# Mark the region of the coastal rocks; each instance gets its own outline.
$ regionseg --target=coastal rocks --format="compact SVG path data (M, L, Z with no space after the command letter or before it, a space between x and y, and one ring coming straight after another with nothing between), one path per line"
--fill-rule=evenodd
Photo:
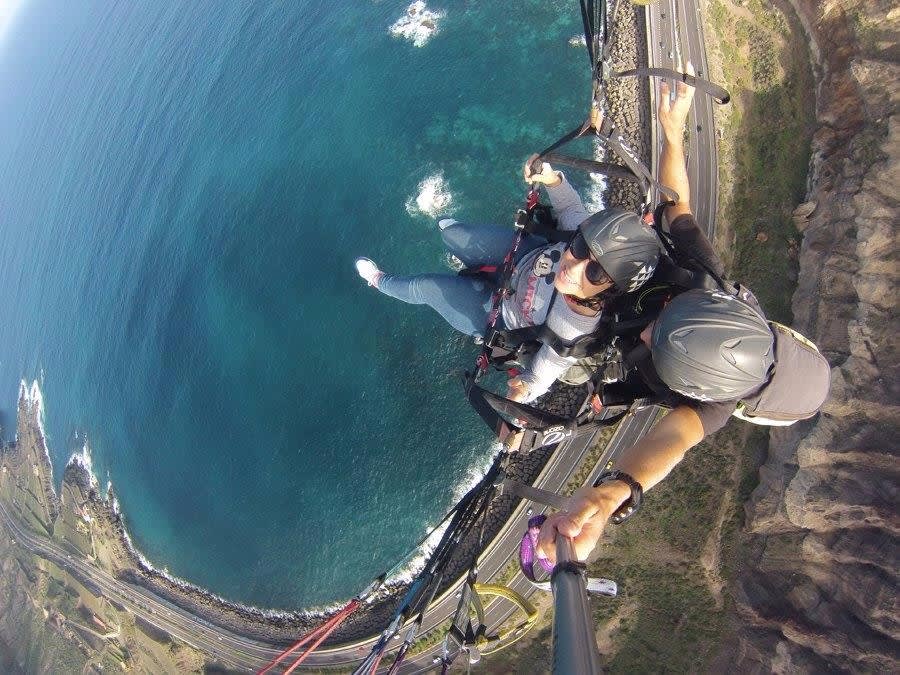
M439 20L445 17L444 11L434 11L427 9L426 4L423 0L416 0L408 6L405 12L390 28L390 34L407 39L417 47L423 47L437 30Z
M809 195L793 216L804 236L799 255L800 279L793 300L794 324L818 343L833 366L831 397L815 420L771 432L768 458L759 471L759 485L746 505L746 566L736 582L737 611L749 628L740 637L733 666L738 670L818 672L824 670L895 672L900 664L897 602L900 471L897 460L900 431L900 364L896 326L898 278L900 274L896 237L900 172L900 143L896 116L900 95L900 69L895 59L899 19L889 3L835 2L820 4L798 0L795 4L818 57L817 131L814 135Z
M801 233L807 228L809 219L814 212L817 206L817 203L813 201L807 201L797 207L792 214L792 218L797 231Z
M651 127L649 87L646 80L639 78L612 79L607 89L607 113L616 129L621 133L628 144L645 165L650 166L650 131ZM611 53L613 71L621 71L647 66L645 9L638 6L627 6L617 12L613 43ZM608 181L608 189L603 201L607 204L627 208L637 209L644 199L640 189L635 181L613 178ZM622 164L610 151L605 151L605 160Z
M87 445L70 459L65 470L60 492L61 498L56 497L41 419L42 412L40 392L37 387L28 388L23 384L18 417L18 444L2 454L3 480L11 483L23 475L34 483L18 485L15 499L31 513L44 513L46 534L92 560L119 580L143 588L200 618L235 634L269 644L287 643L318 625L339 607L293 612L260 609L231 602L154 567L134 546L128 533L112 486L101 492L91 468L90 453ZM331 638L329 644L345 642L378 634L387 624L409 582L395 581L381 591L376 601L347 620ZM534 480L553 451L553 447L518 456L508 469L509 476L526 483ZM477 531L457 546L446 574L446 585L463 573L480 550ZM494 501L487 516L484 539L488 542L506 523L516 503L512 497L502 497ZM557 386L545 397L544 405L567 415L583 395L577 388ZM22 597L20 591L38 579L23 579L17 574L0 575L0 579L12 578L16 592L8 594L7 616L15 615L18 607L31 604L27 594ZM87 578L80 580L89 594L97 598L102 594ZM5 568L13 563L0 556L0 564ZM49 502L54 504L52 517L46 506Z
M24 459L31 463L30 471L25 471L37 480L38 485L33 486L28 490L38 503L38 507L34 512L42 517L43 525L49 529L59 513L59 502L53 485L52 466L47 448L45 431L43 424L44 407L42 394L36 381L29 387L24 380L20 384L18 402L18 417L16 441L38 449L36 453L29 455L27 459L19 456L20 461ZM17 457L13 454L9 461L15 461ZM22 419L29 421L23 424Z

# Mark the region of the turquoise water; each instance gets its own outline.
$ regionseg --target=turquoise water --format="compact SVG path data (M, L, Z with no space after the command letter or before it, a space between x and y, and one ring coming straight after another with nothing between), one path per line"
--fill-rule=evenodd
M437 31L422 47L388 32L408 2L48 2L29 0L0 44L0 419L10 435L19 378L40 379L56 476L86 434L100 481L113 480L134 541L154 564L232 599L264 606L293 608L347 597L395 562L440 516L490 453L489 435L462 399L458 376L477 350L425 308L403 306L366 288L352 270L353 258L367 254L391 272L436 271L446 265L432 216L414 208L420 182L439 174L452 201L434 214L507 223L522 197L520 162L582 117L589 77L584 54L567 43L581 28L576 2L443 2Z

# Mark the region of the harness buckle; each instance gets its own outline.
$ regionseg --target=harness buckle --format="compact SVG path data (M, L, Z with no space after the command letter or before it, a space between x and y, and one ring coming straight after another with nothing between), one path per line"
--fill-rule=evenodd
M514 223L516 229L524 230L529 222L529 214L527 210L521 208L517 210Z
M506 344L501 331L496 330L492 330L485 342L486 346L492 349L506 349Z

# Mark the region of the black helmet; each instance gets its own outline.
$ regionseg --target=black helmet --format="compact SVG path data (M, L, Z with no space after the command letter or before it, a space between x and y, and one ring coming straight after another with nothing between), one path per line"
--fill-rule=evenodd
M635 291L651 277L656 267L660 253L659 241L655 233L649 227L645 226L637 214L616 208L609 208L591 215L580 224L579 229L593 255L613 281L617 290L623 292Z
M767 381L774 361L774 337L765 319L748 304L724 292L697 289L682 293L667 305L657 320L652 333L651 348L653 364L660 377L672 390L692 398L707 401L737 400L757 389Z

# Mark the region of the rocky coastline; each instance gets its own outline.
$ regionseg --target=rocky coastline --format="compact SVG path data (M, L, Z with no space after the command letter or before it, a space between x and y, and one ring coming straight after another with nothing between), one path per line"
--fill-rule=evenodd
M291 612L263 609L233 602L158 569L133 546L112 485L102 492L91 470L89 450L72 457L66 467L62 481L62 493L74 489L84 497L77 507L77 516L90 524L93 537L105 552L97 561L119 579L141 587L207 621L239 635L276 645L289 642L318 624L342 605ZM19 440L3 451L9 465L28 464L28 458L40 458L39 473L46 503L53 505L48 529L51 530L62 509L75 508L75 500L60 499L54 486L52 468L42 424L42 403L37 383L27 388L23 382L20 391L17 427ZM365 611L356 613L329 639L329 644L338 644L374 635L386 626L408 583L394 582L385 586ZM510 477L523 481L533 481L551 454L552 448L544 449L518 457L509 468ZM505 496L496 499L488 515L485 535L488 540L502 528L517 503L516 499ZM459 545L447 575L447 586L466 570L472 556L477 553L477 538L474 534ZM547 395L546 407L565 413L580 402L579 389L559 387Z
M746 507L745 545L747 565L735 584L741 637L723 652L723 659L739 672L896 672L900 667L900 631L897 608L900 470L896 459L900 451L900 374L897 331L897 287L900 274L896 230L900 181L900 140L897 117L900 87L897 41L900 19L894 4L881 2L791 0L810 41L817 84L815 133L806 201L794 213L795 224L803 234L798 285L792 304L795 326L816 341L832 365L832 394L821 414L810 422L771 431L768 456L759 472L759 484Z
M607 91L608 114L614 126L623 136L631 148L647 167L651 166L651 135L652 121L648 80L643 78L611 79ZM647 41L646 13L643 7L625 2L616 15L615 38L611 51L612 69L617 72L648 66L646 49ZM609 180L605 203L625 208L636 209L642 205L644 197L638 184L631 180L615 178ZM622 161L607 152L607 160L622 165Z

